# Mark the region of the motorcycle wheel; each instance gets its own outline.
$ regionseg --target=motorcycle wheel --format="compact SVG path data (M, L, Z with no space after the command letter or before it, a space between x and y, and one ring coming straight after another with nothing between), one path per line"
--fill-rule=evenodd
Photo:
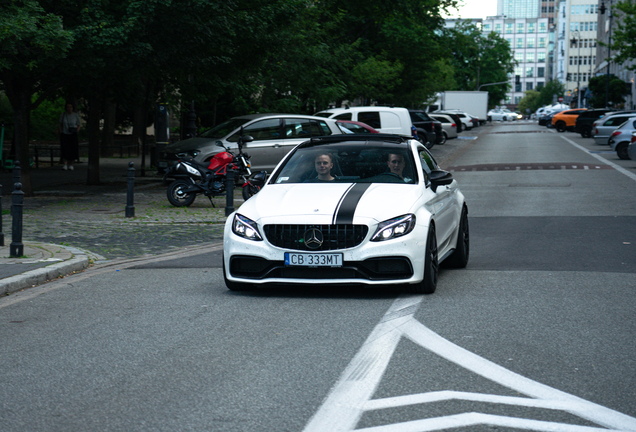
M255 185L250 184L246 184L242 189L242 195L244 200L246 201L251 197L260 191L260 187Z
M191 184L184 180L174 180L169 186L167 192L167 197L169 202L174 206L179 207L190 206L194 201L197 195L193 193L184 193L183 190L191 186Z

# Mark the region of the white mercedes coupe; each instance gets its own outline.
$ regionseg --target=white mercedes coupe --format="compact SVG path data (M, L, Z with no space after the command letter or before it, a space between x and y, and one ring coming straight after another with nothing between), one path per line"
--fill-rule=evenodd
M419 142L408 137L380 134L319 136L296 146L277 166L261 191L247 201L228 217L224 230L223 264L225 283L230 290L246 290L269 285L293 285L299 287L316 284L335 285L399 285L408 292L430 294L436 290L439 264L443 261L452 267L461 268L467 266L469 255L469 227L465 199L451 173L441 170L428 150Z

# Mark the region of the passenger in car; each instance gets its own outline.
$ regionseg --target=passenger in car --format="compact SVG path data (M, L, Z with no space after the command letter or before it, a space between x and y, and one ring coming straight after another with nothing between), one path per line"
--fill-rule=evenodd
M334 165L333 162L333 156L329 153L325 152L317 155L314 161L315 169L318 175L316 179L319 181L334 181L334 176L330 175Z

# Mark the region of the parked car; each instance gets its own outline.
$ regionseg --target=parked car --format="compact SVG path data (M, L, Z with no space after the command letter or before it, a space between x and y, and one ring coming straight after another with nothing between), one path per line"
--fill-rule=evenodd
M275 169L264 188L228 217L225 225L223 247L223 270L226 286L232 290L244 290L271 285L283 284L303 290L308 286L360 284L370 286L396 286L413 293L429 294L435 292L439 264L443 261L453 267L466 267L469 257L469 240L468 209L464 197L451 173L441 170L428 150L419 142L408 137L380 134L319 137L296 146Z
M355 121L343 120L337 120L336 122L344 134L345 133L380 133L370 126L364 123Z
M573 131L575 126L576 119L579 114L587 110L586 108L579 109L565 110L555 114L551 119L552 124L558 132Z
M446 115L452 118L455 122L457 126L457 132L458 134L465 130L463 123L460 118L456 113L441 110L437 110L430 113L428 114L441 114Z
M619 158L625 160L630 159L628 152L628 147L631 141L632 135L636 130L636 115L630 118L616 129L611 135L609 141L612 150L616 152Z
M488 121L511 121L516 119L516 113L514 113L508 109L504 108L500 109L495 109L491 110L487 113Z
M372 127L381 133L398 134L411 136L411 129L412 123L407 108L401 108L374 106L357 106L359 107L341 108L336 108L325 110L315 113L315 116L337 120L341 120L360 121Z
M446 140L458 137L457 126L454 120L448 115L431 113L430 117L440 122L443 130L444 135Z
M409 109L409 113L413 126L415 126L418 134L425 133L430 137L433 132L435 135L435 139L434 143L442 145L447 141L443 133L443 129L441 123L432 118L423 110L419 110ZM429 150L432 146L428 146Z
M633 132L632 135L630 143L628 147L628 155L630 159L636 161L636 132Z
M244 145L244 152L251 156L251 167L254 172L263 170L271 172L281 159L296 145L312 137L322 136L343 133L334 120L311 116L291 114L252 114L233 118L203 133L199 136L167 145L165 150L160 155L158 162L158 170L165 170L170 166L175 165L181 157L191 157L200 162L209 162L213 156L222 150L215 143L220 142L227 148L238 151L238 139L242 129L244 135L250 135L254 140Z
M463 129L470 130L474 127L474 125L469 114L464 112L460 110L456 110L452 109L454 110L445 110L445 112L451 112L456 114L459 118L462 123L463 127Z
M575 132L581 134L582 137L587 138L592 137L593 133L593 125L596 120L604 116L608 113L615 111L611 109L591 109L584 112L580 113L575 122Z
M552 120L554 116L562 111L564 111L564 109L557 109L555 110L547 111L545 115L539 120L539 124L541 125L543 119L545 121L544 125L548 128L552 128L553 127Z
M476 117L469 114L467 114L467 115L472 123L473 127L477 127L481 125L480 120Z
M614 112L616 113L609 114L595 121L593 127L594 125L593 137L596 144L601 145L608 145L610 136L616 129L616 128L635 115L636 113L628 112Z

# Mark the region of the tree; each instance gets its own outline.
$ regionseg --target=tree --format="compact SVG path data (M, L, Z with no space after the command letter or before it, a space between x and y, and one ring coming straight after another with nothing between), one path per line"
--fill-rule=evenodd
M540 95L538 100L539 106L551 105L555 102L555 98L562 97L565 92L565 86L557 80L550 80L546 82L545 86L540 89Z
M613 33L613 40L610 47L613 51L618 53L614 58L614 62L620 64L626 62L632 61L636 59L636 44L633 42L636 41L636 2L633 0L625 0L616 4L613 8L620 11L617 28ZM633 64L627 67L627 69L636 70L636 61Z
M29 161L28 128L30 112L44 100L58 90L65 78L60 76L58 68L60 61L66 57L74 39L73 32L64 28L61 17L47 12L34 0L13 0L4 3L0 11L0 80L14 111L14 142L16 159L20 161L22 169L21 182L26 196L33 196ZM34 94L39 95L35 101L31 101Z
M521 100L517 108L520 112L525 113L528 109L532 112L534 112L542 106L540 99L541 95L539 91L535 90L526 91L524 96Z
M590 105L596 108L605 107L606 105L606 98L607 96L608 105L617 107L624 103L625 99L624 97L629 93L629 91L624 81L612 74L609 74L609 94L608 91L608 78L606 75L591 77L588 87L592 94L592 96L588 101Z
M461 21L454 27L442 30L443 45L450 48L450 62L454 69L455 87L441 90L477 90L484 84L501 83L505 84L482 87L489 92L489 106L498 105L500 100L504 98L509 87L507 75L513 72L515 63L509 43L496 33L491 32L485 37L478 27L468 21Z

